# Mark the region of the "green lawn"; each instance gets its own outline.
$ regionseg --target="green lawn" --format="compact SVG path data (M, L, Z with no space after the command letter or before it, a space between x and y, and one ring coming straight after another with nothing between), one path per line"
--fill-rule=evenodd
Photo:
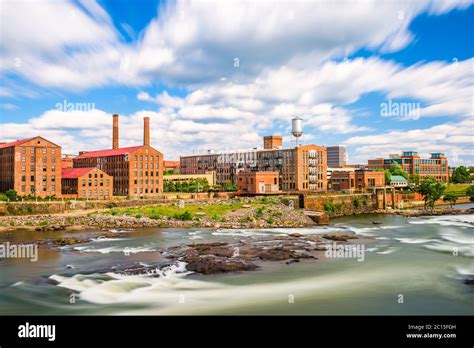
M459 197L460 196L466 196L466 190L472 185L470 184L450 184L446 187L445 194L454 194Z
M5 193L0 193L0 201L7 201L7 197L6 197Z
M123 214L138 217L142 216L157 219L165 216L172 218L180 218L186 211L190 214L190 218L196 217L198 212L203 212L207 217L215 220L219 220L227 213L241 209L247 204L257 208L267 205L272 203L267 202L257 201L258 202L246 203L242 203L238 202L226 204L185 204L184 208L181 208L176 205L161 205L126 208L114 208L107 211L109 213L113 215L119 214Z

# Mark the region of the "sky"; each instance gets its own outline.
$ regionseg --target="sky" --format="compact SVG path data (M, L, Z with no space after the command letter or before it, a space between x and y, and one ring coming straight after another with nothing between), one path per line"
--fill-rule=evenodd
M142 144L144 116L150 116L151 144L165 155L165 160L174 160L185 154L241 150L263 147L263 135L283 135L285 147L295 146L291 134L291 118L298 116L304 119L304 133L299 142L328 146L346 144L349 163L366 163L367 159L380 157L406 150L415 150L426 156L431 152L445 152L451 165L474 165L474 1L389 0L279 1L132 1L0 0L0 141L10 141L40 135L61 146L64 154L111 148L112 114L120 114L120 147Z

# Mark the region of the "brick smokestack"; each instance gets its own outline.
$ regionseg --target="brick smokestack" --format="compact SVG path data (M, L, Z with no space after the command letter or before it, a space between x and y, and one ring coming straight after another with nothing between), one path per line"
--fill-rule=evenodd
M112 148L114 149L118 149L119 147L119 135L118 114L114 114L113 117L113 141Z
M144 117L144 132L143 145L146 146L150 146L150 128L149 124L150 118L148 117Z

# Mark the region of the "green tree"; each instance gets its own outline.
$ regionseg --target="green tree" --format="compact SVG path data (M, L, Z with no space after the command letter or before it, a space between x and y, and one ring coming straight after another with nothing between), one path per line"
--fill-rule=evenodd
M397 162L392 162L390 166L390 171L392 175L400 175L402 176L406 179L408 179L409 175L408 174L405 170L402 169L401 165Z
M17 194L16 190L12 189L11 189L7 191L6 190L5 196L6 194L6 197L10 200L16 201L17 199Z
M415 191L419 193L423 196L425 210L428 205L433 209L436 201L441 198L446 188L444 184L436 181L433 177L427 177L421 181L419 185L416 187Z
M460 166L456 168L455 169L451 177L451 182L454 183L466 183L471 182L471 178L470 173L466 167L464 166Z
M447 193L449 194L444 195L443 200L445 202L449 202L451 207L455 204L457 200L457 196L456 195L452 193Z
M385 169L384 171L385 175L385 183L388 185L390 183L392 174L390 170L389 169Z
M473 202L474 202L474 185L472 185L466 190L466 194L469 198L470 196L470 201Z
M418 174L414 174L410 176L410 182L414 185L416 186L420 184L420 176Z

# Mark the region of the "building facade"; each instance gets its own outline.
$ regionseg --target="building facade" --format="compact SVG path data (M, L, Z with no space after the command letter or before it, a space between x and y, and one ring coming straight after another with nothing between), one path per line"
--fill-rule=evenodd
M181 156L181 174L199 174L208 171L216 171L217 183L222 185L226 182L238 183L237 179L240 172L279 172L279 190L284 191L319 191L326 190L327 184L326 172L327 164L326 148L312 144L288 148L275 148L238 152L229 152L217 154L212 153L201 155ZM267 144L269 147L274 144Z
M66 198L95 199L110 199L113 194L113 177L109 176L108 174L97 168L66 168L62 170L62 177L61 181L62 185L62 196Z
M411 151L405 151L400 155L392 153L388 159L381 158L368 160L368 166L370 170L381 169L389 169L392 163L398 163L410 176L416 174L422 178L431 176L435 178L436 180L447 183L449 179L448 159L446 158L444 153L431 153L431 157L427 159L420 157L417 152Z
M164 175L163 178L164 181L185 182L189 182L194 180L201 179L201 180L205 179L210 186L212 186L216 184L216 174L213 170L212 172L207 172L203 174L180 174Z
M277 193L281 192L279 188L279 172L241 172L238 174L237 185L238 192L241 194L260 194Z
M332 189L344 191L345 190L359 190L367 188L377 187L381 187L385 186L385 173L372 171L357 170L355 171L333 171L331 175L331 183Z
M327 161L328 167L344 167L346 164L346 150L345 146L339 145L335 146L330 146L326 147L327 149Z
M38 136L32 138L6 143L0 145L0 191L5 192L11 189L15 190L19 196L29 195L42 197L51 196L61 196L61 147L42 137Z
M74 168L96 167L113 177L113 187L114 195L135 196L141 197L152 196L157 194L163 192L163 157L162 153L150 146L149 123L149 117L144 117L144 136L143 145L120 148L118 138L119 129L118 124L118 116L114 114L113 121L113 149L86 152L82 152L73 160L74 164Z
M175 174L179 174L180 168L180 161L178 161L164 160L164 171L166 172L171 171Z

